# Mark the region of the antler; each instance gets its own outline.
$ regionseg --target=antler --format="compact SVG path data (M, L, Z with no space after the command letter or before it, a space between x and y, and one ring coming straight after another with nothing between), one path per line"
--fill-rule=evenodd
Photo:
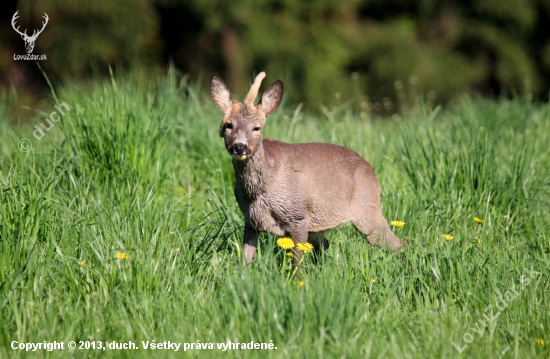
M45 18L45 22L42 22L43 26L42 29L40 29L37 33L37 30L34 30L33 35L32 34L31 38L35 38L43 31L47 24L49 19L48 15L45 12L45 15L43 17Z
M18 17L18 11L15 11L17 12L13 15L11 23L14 30L22 36L28 37L28 35L26 33L27 30L23 33L19 31L19 25L16 29L16 21Z
M260 72L257 76L250 90L245 99L244 103L249 105L253 105L253 103L256 97L260 87L262 81L265 77L266 76L265 72Z
M18 25L16 29L16 21L19 16L18 15L18 11L16 11L16 12L12 18L11 24L15 31L18 33L26 39L36 39L37 36L43 31L47 24L49 19L48 15L45 13L44 17L46 22L42 22L43 26L42 29L38 30L34 30L32 36L29 36L26 34L27 28L23 33L19 31L19 27Z

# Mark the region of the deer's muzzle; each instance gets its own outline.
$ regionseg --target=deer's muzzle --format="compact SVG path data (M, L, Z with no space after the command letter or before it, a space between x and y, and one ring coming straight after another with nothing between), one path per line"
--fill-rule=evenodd
M239 143L235 144L229 148L229 151L233 156L235 158L238 160L244 160L248 158L251 153L251 151L249 147L245 144Z

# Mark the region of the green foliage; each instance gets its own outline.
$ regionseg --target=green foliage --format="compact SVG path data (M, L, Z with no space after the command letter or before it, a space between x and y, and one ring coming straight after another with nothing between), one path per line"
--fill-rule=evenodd
M349 106L331 111L323 107L321 117L310 117L294 107L281 108L266 122L266 136L290 142L319 141L337 143L354 149L373 165L381 183L384 215L390 220L399 219L407 223L395 232L410 245L402 255L372 247L349 225L329 233L330 248L317 266L307 255L302 270L304 285L286 281L287 272L281 270L284 255L271 235L261 235L259 254L250 266L241 265L243 220L232 193L233 169L217 130L221 117L208 98L171 70L164 76L150 76L140 72L116 74L106 81L96 79L87 87L69 82L47 103L52 110L56 101L72 108L40 141L31 136L34 123L18 128L8 127L6 117L0 118L0 358L27 358L31 354L10 349L11 342L76 341L134 341L141 349L103 352L97 350L38 352L34 356L55 358L78 357L168 358L191 357L403 357L412 358L471 357L501 358L503 350L520 358L548 357L548 345L537 344L538 338L550 343L547 269L550 264L550 137L550 107L519 99L492 102L464 97L443 110L419 105L390 121L371 121L356 114ZM143 349L141 341L189 343L271 342L278 348L272 351L226 350L151 351ZM479 323L504 293L514 288L519 292L487 327ZM22 153L17 146L22 137L32 140L32 151ZM471 333L473 340L461 355L451 343L464 347L464 334ZM12 95L2 94L0 111L6 112ZM521 286L520 277L536 271L528 285ZM117 259L118 252L129 254L129 259ZM453 234L453 240L447 242L441 234ZM473 221L474 216L485 220L481 225Z

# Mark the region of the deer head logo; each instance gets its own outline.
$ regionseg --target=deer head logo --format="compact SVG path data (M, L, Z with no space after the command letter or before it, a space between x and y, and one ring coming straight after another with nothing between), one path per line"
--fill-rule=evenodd
M16 29L16 21L18 17L18 12L17 10L13 17L11 22L12 26L17 33L19 33L25 42L25 47L28 54L31 54L34 48L35 42L39 34L43 31L47 24L49 19L46 12L44 16L45 22L41 23L43 24L42 29L38 30L34 30L32 36L28 36L25 29L24 33L19 31L19 25Z

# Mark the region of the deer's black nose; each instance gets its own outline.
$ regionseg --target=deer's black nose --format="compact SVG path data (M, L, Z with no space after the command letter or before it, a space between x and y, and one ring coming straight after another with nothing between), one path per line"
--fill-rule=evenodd
M246 154L247 148L248 147L244 144L237 143L239 144L235 144L234 148L235 152L237 155L241 155Z

